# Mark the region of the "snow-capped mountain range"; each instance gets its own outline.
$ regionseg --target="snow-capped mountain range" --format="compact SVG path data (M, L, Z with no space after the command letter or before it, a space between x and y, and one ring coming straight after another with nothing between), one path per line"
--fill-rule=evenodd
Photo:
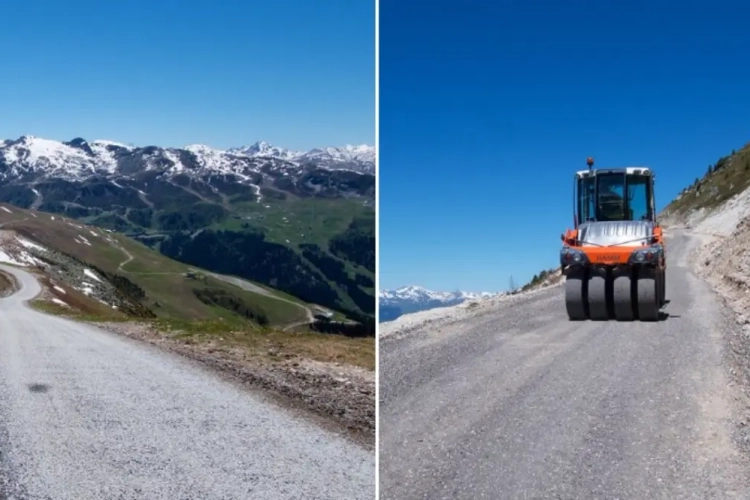
M484 292L476 293L459 291L453 292L441 292L431 291L419 286L407 286L392 290L380 290L379 297L380 322L394 320L401 315L435 308L456 305L468 300L495 296L499 293Z
M137 147L107 140L87 141L81 138L63 142L27 135L16 140L1 140L0 145L0 179L48 176L77 180L96 174L107 175L134 173L133 170L162 170L169 173L189 172L198 170L202 173L229 174L247 177L249 172L260 171L261 167L269 162L284 170L298 170L304 167L354 171L360 173L375 174L375 149L368 145L319 148L304 153L273 146L262 141L250 146L221 150L202 145L189 145L182 148L163 148L155 146Z
M299 152L277 147L261 141L250 146L221 150L198 144L177 148L153 146L139 147L106 140L89 141L79 138L64 142L26 135L17 140L0 140L0 200L26 208L31 207L45 211L69 210L73 199L78 206L90 204L80 201L80 193L95 191L99 197L106 192L111 204L132 208L153 205L155 198L173 196L221 204L226 207L235 202L260 202L265 199L284 200L291 196L297 198L364 198L371 203L375 194L375 149L367 145L320 148L305 152Z

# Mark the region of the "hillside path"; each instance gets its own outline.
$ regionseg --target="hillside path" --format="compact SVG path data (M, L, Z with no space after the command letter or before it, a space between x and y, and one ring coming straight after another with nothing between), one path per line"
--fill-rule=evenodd
M30 273L2 264L2 270L14 275L22 285L20 291L0 301L0 498L75 500L111 498L124 499L298 499L311 498L372 500L374 493L375 458L372 453L248 391L242 389L191 362L136 341L66 319L35 312L23 303L40 293L40 285Z
M312 309L297 302L278 296L267 290L253 283L243 279L200 270L201 272L219 280L232 284L246 291L258 294L280 301L287 303L304 310L306 317L305 321L296 321L283 327L284 332L285 331L314 322L314 314ZM183 273L165 272L141 273L135 273L122 268L136 258L121 245L111 242L111 244L125 254L126 258L118 265L118 271L128 274L154 275L163 274L181 274Z
M668 238L667 318L657 323L568 322L561 286L499 304L455 323L429 323L415 329L380 337L380 499L464 499L705 499L750 498L750 463L743 446L750 441L747 430L748 404L738 376L742 369L727 342L737 325L706 283L692 274L687 257L695 238L684 232L676 232Z
M236 277L223 275L206 271L206 274L214 278L234 285L244 290L263 295L295 306L304 310L306 314L306 321L298 321L284 327L285 331L293 328L314 322L314 315L312 309L297 302L275 295L271 292L251 282Z

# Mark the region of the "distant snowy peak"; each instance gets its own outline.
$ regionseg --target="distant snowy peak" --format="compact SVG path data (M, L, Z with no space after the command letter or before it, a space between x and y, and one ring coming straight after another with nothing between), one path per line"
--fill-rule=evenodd
M227 151L228 153L233 154L244 155L252 157L266 157L277 158L289 161L293 161L297 158L301 157L305 153L290 150L274 146L264 141L260 141L250 146L244 146L236 148L232 148Z
M409 302L415 303L426 302L434 302L455 303L483 297L490 297L496 295L495 293L486 292L476 293L459 291L451 292L439 292L428 290L419 286L407 286L392 290L382 290L379 294L382 303Z
M349 144L341 148L330 147L322 149L316 148L301 156L309 160L320 159L328 161L336 161L343 162L350 161L375 162L375 147L364 145L353 146Z
M276 158L300 164L315 163L327 168L344 168L348 166L355 170L365 171L369 173L374 173L375 161L375 147L365 145L336 147L316 148L306 152L295 151L274 146L264 141L260 141L250 146L229 149L227 153L258 157L265 157Z
M467 300L473 300L478 298L491 297L500 294L487 292L475 293L459 291L453 292L439 292L431 291L419 286L406 286L393 290L380 290L379 311L380 322L391 321L402 315L437 308L451 306L463 303Z

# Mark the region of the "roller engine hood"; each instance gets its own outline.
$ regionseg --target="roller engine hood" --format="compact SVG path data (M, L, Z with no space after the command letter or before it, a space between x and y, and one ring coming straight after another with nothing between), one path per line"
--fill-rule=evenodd
M582 246L627 246L638 247L644 244L649 244L648 238L653 235L654 223L650 221L593 221L580 224L578 228L578 236Z

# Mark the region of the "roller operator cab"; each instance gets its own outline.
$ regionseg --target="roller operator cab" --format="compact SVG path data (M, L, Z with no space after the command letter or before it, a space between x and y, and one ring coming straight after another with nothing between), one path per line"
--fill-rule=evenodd
M576 172L574 180L574 228L562 235L563 246L560 253L560 259L565 279L565 302L570 320L607 320L612 318L624 321L636 320L655 321L659 319L661 309L665 304L666 259L662 229L656 221L654 195L654 175L648 167L637 167L593 169L593 160L588 158L589 169Z

